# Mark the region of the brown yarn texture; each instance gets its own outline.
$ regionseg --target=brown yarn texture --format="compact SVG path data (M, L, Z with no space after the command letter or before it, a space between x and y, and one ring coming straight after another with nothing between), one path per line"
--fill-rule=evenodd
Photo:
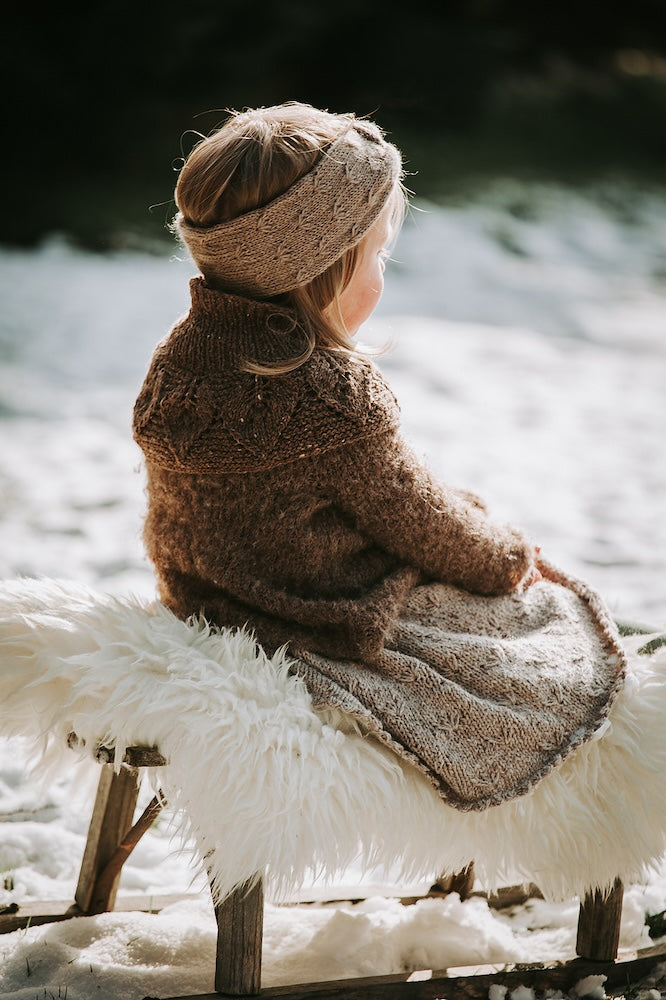
M211 283L237 293L262 298L289 291L319 275L364 237L380 214L400 176L402 160L396 147L384 140L379 128L371 122L357 121L323 153L316 166L280 196L264 206L223 223L209 227L198 227L189 223L180 212L176 219L176 226L200 271Z
M354 714L367 729L424 772L445 799L461 809L483 808L528 790L536 780L599 727L622 681L624 661L613 622L596 594L544 564L548 578L519 594L516 589L534 562L534 546L511 526L493 523L476 497L438 482L401 438L396 400L374 364L320 350L302 367L281 376L258 376L238 371L241 360L276 361L299 353L299 336L290 310L210 290L201 278L192 280L192 308L156 350L135 407L134 434L144 453L148 481L145 544L157 571L161 599L181 618L200 613L217 626L251 627L269 653L286 642L316 703Z

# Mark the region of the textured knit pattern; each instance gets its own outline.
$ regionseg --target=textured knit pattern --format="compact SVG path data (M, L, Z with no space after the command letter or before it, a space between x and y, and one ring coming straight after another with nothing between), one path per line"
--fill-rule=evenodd
M320 350L303 366L285 375L260 377L238 371L242 360L275 361L298 354L298 330L289 310L210 290L200 278L192 280L192 308L157 349L135 407L134 432L146 458L149 505L145 528L146 549L157 570L161 600L182 619L196 613L221 626L250 626L268 653L287 643L316 702L346 710L428 774L442 795L461 808L476 808L519 793L600 724L622 677L623 660L611 624L599 601L575 594L564 578L516 593L534 563L534 547L513 527L493 523L475 497L437 482L400 437L398 404L374 365ZM497 763L483 763L485 748L506 740L507 777L496 785ZM518 706L509 719L494 707L501 703ZM540 674L556 671L540 695ZM522 752L527 730L532 735L530 749Z
M544 577L524 593L490 598L472 595L452 586L435 583L415 588L399 617L387 634L383 651L371 666L301 652L300 673L317 705L336 706L360 720L367 730L423 771L444 799L459 809L482 809L528 791L533 785L601 726L623 681L625 663L613 623L597 596L582 584L541 563Z
M316 352L309 362L286 375L261 377L237 371L242 358L269 362L298 353L292 314L287 310L212 291L199 279L192 280L193 309L157 349L135 407L134 433L147 458L149 508L145 529L146 548L157 569L162 600L181 617L200 611L217 624L253 626L261 643L272 650L286 641L330 655L360 658L380 652L384 636L415 583L425 577L452 582L479 593L504 593L514 589L532 564L533 548L517 530L489 522L482 508L457 491L439 485L419 463L398 434L399 406L375 366L328 352Z
M326 150L316 166L280 196L266 205L228 221L209 227L198 227L188 222L180 212L176 220L177 228L202 274L213 284L223 286L226 290L262 298L291 290L322 273L349 249L359 243L375 222L400 176L401 160L397 149L383 139L380 129L371 122L357 121Z

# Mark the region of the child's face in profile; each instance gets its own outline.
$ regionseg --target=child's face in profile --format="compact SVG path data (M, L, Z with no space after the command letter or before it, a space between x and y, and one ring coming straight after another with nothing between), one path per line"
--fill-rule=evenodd
M341 294L339 300L340 310L348 333L353 334L372 313L380 300L384 285L384 277L385 261L388 255L388 247L391 237L391 205L388 204L362 242L355 271L349 283Z

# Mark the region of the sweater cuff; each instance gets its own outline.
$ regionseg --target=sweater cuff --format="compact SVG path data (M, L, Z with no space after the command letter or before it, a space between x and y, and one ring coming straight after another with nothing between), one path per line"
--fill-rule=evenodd
M519 531L511 526L506 526L506 544L500 547L497 560L492 562L491 570L497 569L497 573L495 594L504 594L520 590L522 585L535 566L537 553L534 545Z
M488 513L488 507L485 501L475 493L463 488L451 486L447 488L454 494L482 512L484 513Z

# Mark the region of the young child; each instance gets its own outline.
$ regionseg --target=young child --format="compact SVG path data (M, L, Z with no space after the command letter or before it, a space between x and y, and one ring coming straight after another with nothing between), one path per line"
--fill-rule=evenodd
M382 296L384 261L406 209L400 154L374 123L290 103L231 115L224 125L193 148L181 171L175 193L178 210L175 226L202 274L191 281L192 307L157 348L136 404L133 433L146 458L148 506L144 541L157 573L161 600L181 618L199 614L216 626L249 627L268 653L285 644L316 705L341 710L425 772L444 798L461 809L478 809L525 792L573 748L599 729L621 684L625 664L614 626L599 597L540 560L534 544L513 527L491 521L480 498L436 480L400 436L398 404L375 364L358 349L354 336Z

